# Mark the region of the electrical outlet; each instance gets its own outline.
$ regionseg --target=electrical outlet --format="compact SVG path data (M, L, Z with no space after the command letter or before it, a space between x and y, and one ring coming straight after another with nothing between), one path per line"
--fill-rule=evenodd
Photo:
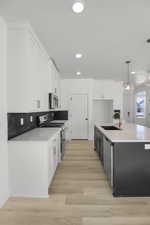
M30 116L30 122L33 122L33 116Z
M23 126L24 124L24 118L20 118L20 125Z

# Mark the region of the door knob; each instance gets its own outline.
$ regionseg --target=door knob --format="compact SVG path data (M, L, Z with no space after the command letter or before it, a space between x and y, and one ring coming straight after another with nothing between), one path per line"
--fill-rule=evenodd
M88 120L88 118L84 119L87 120Z

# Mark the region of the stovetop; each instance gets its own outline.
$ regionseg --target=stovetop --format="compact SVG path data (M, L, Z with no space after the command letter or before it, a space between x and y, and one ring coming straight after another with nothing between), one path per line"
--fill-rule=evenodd
M62 128L64 125L65 121L53 121L55 120L49 121L49 119L48 114L46 114L42 116L39 116L37 120L38 122L38 127L42 127L40 128L45 127L58 127Z
M46 124L43 124L39 127L63 127L64 125L64 123L60 123L62 124L58 123L57 124L55 123L56 124L50 123Z

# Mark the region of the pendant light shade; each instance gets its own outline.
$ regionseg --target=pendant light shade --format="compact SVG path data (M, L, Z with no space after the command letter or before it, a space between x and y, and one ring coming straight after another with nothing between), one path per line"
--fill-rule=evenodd
M78 14L82 12L83 12L85 5L85 1L83 0L73 0L73 3L72 8L73 12L77 13Z
M127 65L127 80L124 84L124 89L128 91L129 90L131 89L130 78L130 65L131 61L127 61L125 62Z

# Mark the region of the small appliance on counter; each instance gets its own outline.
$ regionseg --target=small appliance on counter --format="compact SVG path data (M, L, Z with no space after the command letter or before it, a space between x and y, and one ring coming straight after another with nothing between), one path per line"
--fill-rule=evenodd
M37 119L37 126L41 128L47 128L45 127L50 128L50 127L55 128L57 128L55 127L61 128L61 158L62 160L64 156L65 146L65 125L64 127L65 122L64 121L60 122L62 121L56 122L50 121L49 116L49 114L44 114L46 115L38 116Z

